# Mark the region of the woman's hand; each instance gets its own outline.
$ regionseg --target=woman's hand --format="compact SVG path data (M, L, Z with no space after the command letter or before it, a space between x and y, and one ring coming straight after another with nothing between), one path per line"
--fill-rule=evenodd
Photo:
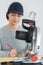
M30 52L29 54L30 51L31 50L27 49L25 55L25 57L29 58L30 56Z
M12 49L10 52L9 56L12 57L16 57L17 55L17 50L16 49Z

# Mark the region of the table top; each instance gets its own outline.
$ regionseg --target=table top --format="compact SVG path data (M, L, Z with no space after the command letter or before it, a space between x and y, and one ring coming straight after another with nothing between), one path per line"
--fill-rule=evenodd
M24 60L22 59L21 57L20 60L19 59L18 58L6 57L1 57L0 60L0 62L8 62L17 61L19 60L19 62L21 59L23 63L34 63L28 61L30 60ZM38 63L39 61L38 62L34 62L35 63ZM14 59L15 59L15 60L14 61Z

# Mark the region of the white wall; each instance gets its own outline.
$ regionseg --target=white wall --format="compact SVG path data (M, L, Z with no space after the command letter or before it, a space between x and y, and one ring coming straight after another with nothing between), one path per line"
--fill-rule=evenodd
M0 0L0 28L8 23L6 17L6 13L8 8L11 2L12 4L13 1L17 1L21 2L24 8L24 18L27 18L29 14L30 11L35 11L36 13L36 20L35 18L37 26L40 27L41 35L42 35L41 42L41 48L40 55L43 55L43 50L42 52L43 48L43 17L42 19L43 15L43 6L42 8L43 4L43 0Z

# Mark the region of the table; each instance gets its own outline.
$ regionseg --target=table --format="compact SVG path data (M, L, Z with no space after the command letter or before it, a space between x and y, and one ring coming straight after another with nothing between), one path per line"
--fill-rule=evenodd
M9 57L1 57L0 60L1 65L12 65L13 59L15 58ZM10 63L9 64L9 62L10 62Z
M2 57L4 58L0 58L1 65L43 65L39 62L40 63L24 63L20 61L21 62L14 62L14 58L8 57ZM9 64L9 62L10 62L10 63Z

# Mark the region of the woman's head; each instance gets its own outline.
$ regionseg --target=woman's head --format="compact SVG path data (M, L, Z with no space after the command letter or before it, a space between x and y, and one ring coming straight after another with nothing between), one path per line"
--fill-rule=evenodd
M15 14L16 13L20 15L23 15L23 7L21 3L17 2L13 2L9 7L7 13L6 14L6 18L9 19L8 14L10 13L14 13Z

